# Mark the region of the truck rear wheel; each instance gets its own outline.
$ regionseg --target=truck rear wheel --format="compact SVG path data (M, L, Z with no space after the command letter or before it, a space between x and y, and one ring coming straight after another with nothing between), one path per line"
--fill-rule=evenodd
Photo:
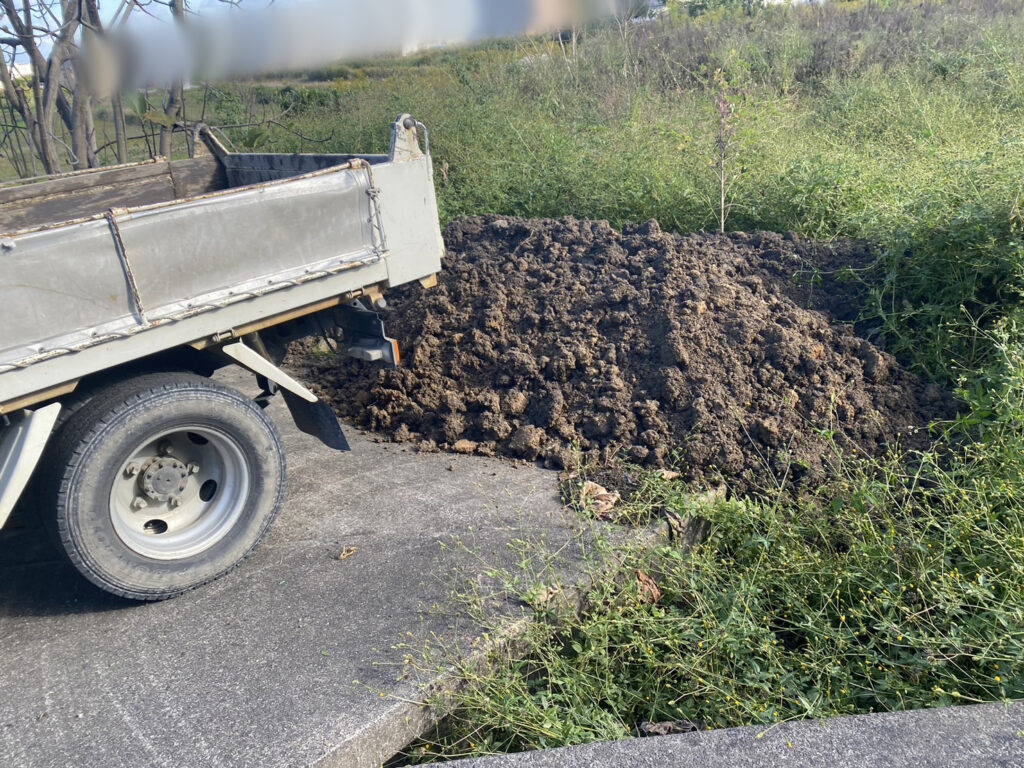
M43 479L45 507L67 558L85 577L104 590L133 600L158 600L173 597L224 575L255 549L268 532L283 503L285 488L285 456L277 429L259 407L239 393L193 374L162 372L122 382L101 391L78 409L56 435L47 462L49 476Z

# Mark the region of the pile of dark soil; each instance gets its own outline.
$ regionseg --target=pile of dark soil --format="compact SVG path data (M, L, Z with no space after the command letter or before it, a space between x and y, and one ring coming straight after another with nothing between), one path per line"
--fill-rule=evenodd
M831 248L773 234L675 236L661 232L654 221L619 233L603 222L483 218L459 220L445 234L449 251L439 287L427 292L418 287L390 295L389 330L402 344L406 366L396 371L348 361L319 366L319 387L342 417L396 440L418 442L422 448L498 454L560 466L572 466L582 455L677 467L691 480L726 480L736 490L822 479L836 447L876 455L895 441L920 445L928 422L951 413L951 401L940 389L924 384L843 321L853 318L858 281L842 279L871 263L870 254L854 244Z

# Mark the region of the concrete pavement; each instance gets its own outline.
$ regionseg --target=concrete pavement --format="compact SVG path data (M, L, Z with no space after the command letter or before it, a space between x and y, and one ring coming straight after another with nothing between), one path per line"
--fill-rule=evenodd
M414 703L419 687L402 676L403 642L415 645L433 632L449 640L473 636L473 627L459 626L450 597L456 570L482 579L483 562L449 544L460 538L486 561L507 559L509 539L546 536L556 543L571 541L572 518L560 507L554 473L495 460L439 454L420 454L349 432L354 452L336 455L295 430L281 404L272 407L289 451L290 494L276 528L260 552L223 580L165 604L136 605L112 598L91 587L40 542L40 531L28 527L0 534L0 766L211 766L378 765L419 734L428 718ZM357 554L341 561L339 555L346 547L358 547Z

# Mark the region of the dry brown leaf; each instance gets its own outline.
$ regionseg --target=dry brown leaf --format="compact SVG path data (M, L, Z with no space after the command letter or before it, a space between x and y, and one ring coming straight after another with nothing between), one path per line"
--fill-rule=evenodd
M671 510L665 510L665 515L668 526L669 539L673 539L678 536L682 536L686 533L687 527L687 520L677 513Z
M638 728L639 737L649 737L664 736L676 734L682 734L705 730L697 724L686 720L679 720L654 723L643 721Z
M338 559L342 561L346 560L354 555L359 551L357 547L352 546L348 547L345 547Z
M669 482L679 479L682 475L678 472L666 469L661 469L657 471L658 476L663 480Z
M610 517L609 513L616 505L620 501L620 496L618 492L612 492L598 495L594 500L594 510L597 517L602 518Z
M585 506L590 505L598 518L608 518L611 510L619 503L621 496L617 491L609 491L603 487L591 481L584 482L580 495L580 502Z
M658 602L662 597L662 593L660 589L652 578L642 570L637 570L637 582L639 594L642 602L654 604Z

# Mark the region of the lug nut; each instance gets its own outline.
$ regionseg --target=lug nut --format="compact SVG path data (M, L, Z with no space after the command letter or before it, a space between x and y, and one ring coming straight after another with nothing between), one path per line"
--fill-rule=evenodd
M132 502L131 506L134 511L140 511L148 507L148 502L144 498L140 497L136 497Z
M133 477L139 474L141 469L139 465L135 463L131 463L126 466L124 472L127 477Z
M159 443L157 449L160 454L165 456L169 456L173 455L173 447L170 441L164 440Z
M188 469L189 474L194 475L199 473L200 469L199 465L193 463L188 465L187 469Z
M180 498L176 496L171 496L173 497L168 498L167 504L168 502L169 507L173 509L178 507L181 502Z

